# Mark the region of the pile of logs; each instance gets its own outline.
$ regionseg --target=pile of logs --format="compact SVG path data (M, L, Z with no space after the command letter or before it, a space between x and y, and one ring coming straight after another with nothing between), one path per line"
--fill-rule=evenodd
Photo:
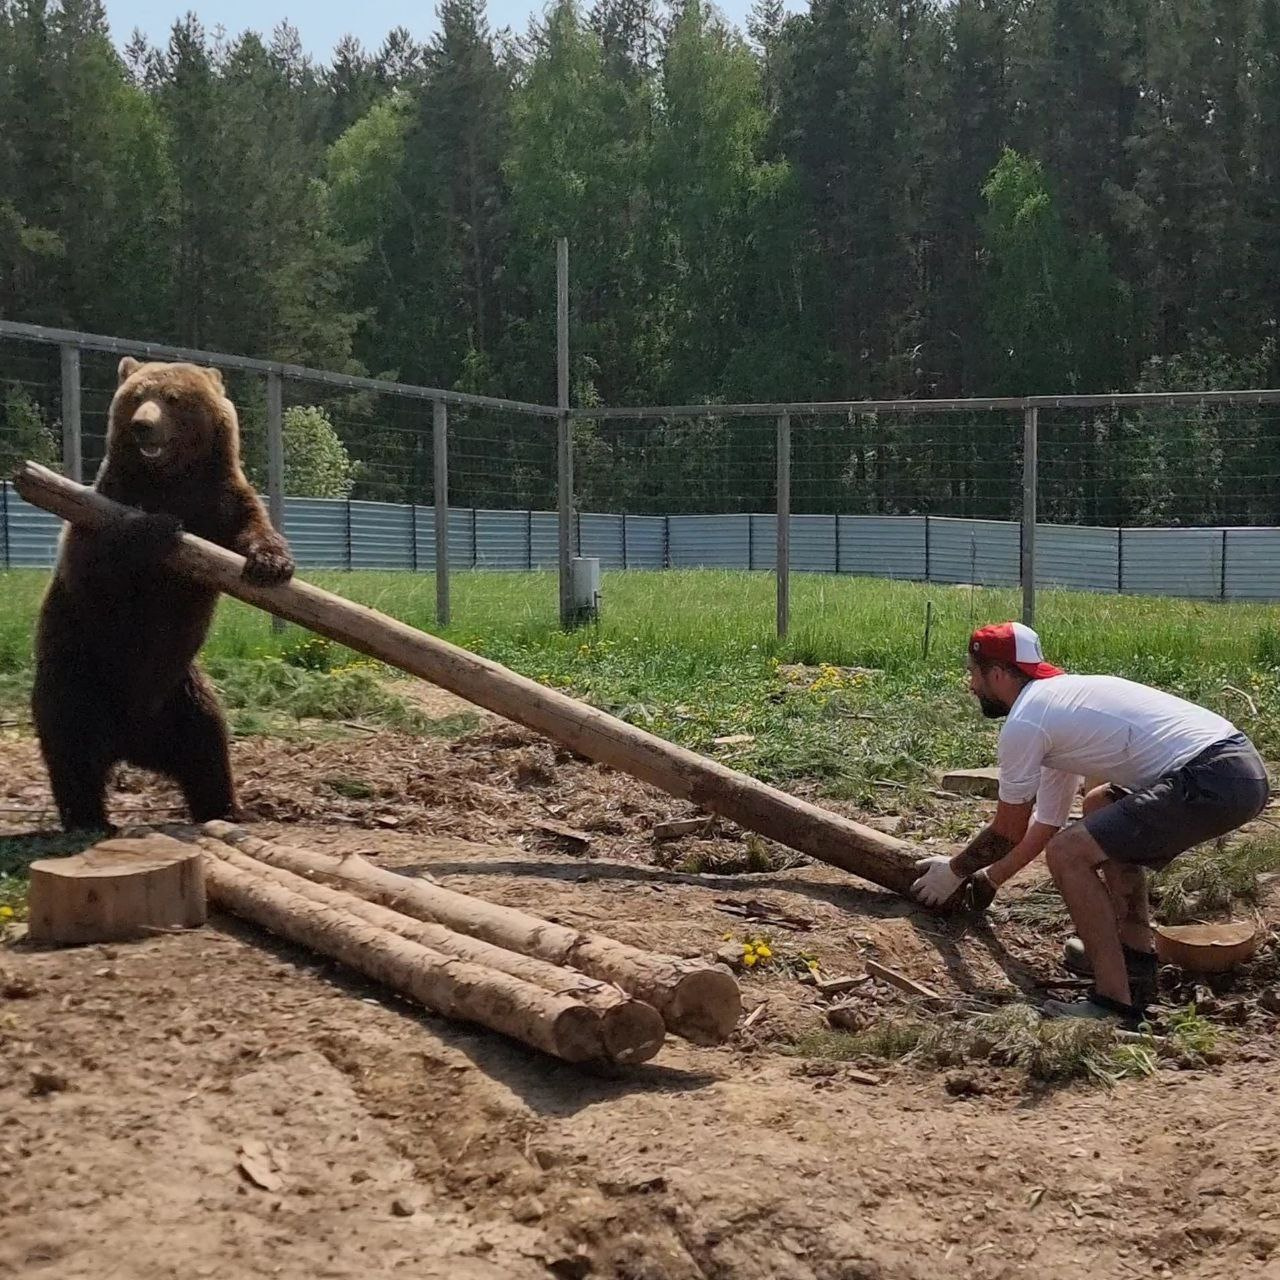
M164 931L201 923L205 901L296 944L318 952L446 1017L477 1023L569 1062L641 1063L658 1054L667 1031L702 1044L722 1042L738 1023L742 1002L734 976L720 967L644 951L594 933L579 931L422 880L383 870L354 854L342 857L263 840L227 822L212 822L173 837L152 833L133 839L106 841L76 858L51 859L33 867L30 904L33 940L80 942ZM204 874L192 876L193 859Z

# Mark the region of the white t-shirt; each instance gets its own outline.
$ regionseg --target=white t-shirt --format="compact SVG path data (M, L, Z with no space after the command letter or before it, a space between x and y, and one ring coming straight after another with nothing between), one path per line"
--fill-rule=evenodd
M1068 674L1029 682L1017 698L1001 731L998 748L1000 800L1019 805L1036 798L1035 821L1048 825L1065 826L1075 794L1083 777L1097 777L1131 790L1143 788L1186 763L1209 746L1238 732L1234 725L1217 714L1165 692L1114 676Z

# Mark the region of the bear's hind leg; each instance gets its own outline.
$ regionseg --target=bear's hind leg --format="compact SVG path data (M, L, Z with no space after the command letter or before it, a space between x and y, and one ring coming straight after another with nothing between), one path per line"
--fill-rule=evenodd
M212 687L200 672L192 668L157 721L150 749L139 753L133 762L171 776L181 787L193 822L200 823L216 819L235 819L237 806L229 756L229 737L226 722Z
M65 831L114 831L107 817L106 799L107 783L116 758L112 745L102 740L103 724L109 722L109 716L90 699L80 699L65 692L51 695L44 674L39 672L32 700L33 715L40 749L61 823Z

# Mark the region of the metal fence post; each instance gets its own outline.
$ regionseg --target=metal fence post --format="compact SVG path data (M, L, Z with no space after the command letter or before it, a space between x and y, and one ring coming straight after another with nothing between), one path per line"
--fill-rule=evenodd
M272 525L281 533L285 533L284 496L283 389L280 372L270 371L267 376L268 509ZM278 634L287 628L284 619L272 615L272 630Z
M777 635L783 639L788 635L790 605L789 574L790 509L791 505L790 478L791 447L790 416L782 413L777 420L777 502L776 563L777 613Z
M448 417L446 403L436 400L433 404L433 491L435 538L436 614L438 626L447 627L451 619L449 572L449 518L448 469Z
M79 348L72 343L60 344L61 367L62 460L64 475L77 482L83 482L81 405L81 364Z
M1036 596L1035 573L1036 569L1035 540L1037 513L1038 431L1038 409L1032 404L1024 409L1024 455L1021 521L1021 559L1020 572L1022 588L1022 622L1032 628L1035 622Z
M559 410L557 433L558 491L559 613L562 628L568 628L572 620L571 582L571 542L573 531L573 462L572 425L569 411L569 307L568 240L562 236L557 243L557 406Z

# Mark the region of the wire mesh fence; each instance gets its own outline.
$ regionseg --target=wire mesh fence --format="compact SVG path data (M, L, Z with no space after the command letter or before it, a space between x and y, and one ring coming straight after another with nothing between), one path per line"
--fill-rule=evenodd
M1032 559L1036 587L1228 599L1280 600L1280 393L1248 391L1157 397L1070 397L1004 402L888 402L874 406L698 406L572 415L574 474L568 553L599 558L603 570L709 569L778 572L779 529L788 532L784 569L1016 588ZM447 568L552 571L560 564L556 409L386 384L204 353L219 368L239 413L245 469L262 492L272 486L269 439L278 428L283 460L278 496L286 530L303 566L436 572L437 484L447 487ZM105 454L107 417L122 352L155 350L119 340L32 331L0 322L0 466L6 474L25 458L64 467L78 443L82 478L90 481ZM58 521L27 506L3 486L0 535L4 566L51 564ZM1027 490L1023 455L1028 405L1036 444L1033 490ZM268 392L270 376L282 387L277 429ZM784 490L780 492L782 421L787 442ZM1037 500L1032 545L1028 497Z

